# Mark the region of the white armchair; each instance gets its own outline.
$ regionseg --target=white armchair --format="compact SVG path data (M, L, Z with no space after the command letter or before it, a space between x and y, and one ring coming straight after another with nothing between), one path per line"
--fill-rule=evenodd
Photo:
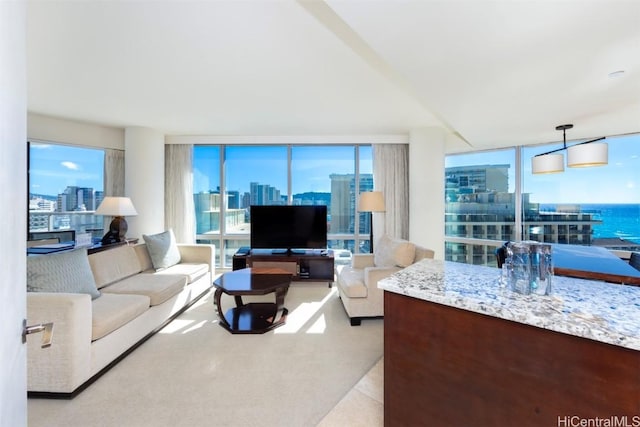
M434 258L434 251L416 245L406 240L398 239L392 239L387 236L383 236L376 245L374 254L353 254L351 266L339 266L337 273L337 284L340 297L352 326L360 325L362 318L373 317L380 317L384 316L383 291L377 287L378 281L424 258Z

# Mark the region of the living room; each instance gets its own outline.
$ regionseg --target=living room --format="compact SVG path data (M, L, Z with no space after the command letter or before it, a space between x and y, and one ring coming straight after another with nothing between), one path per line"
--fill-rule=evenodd
M563 2L523 3L520 9L489 2L466 2L451 6L444 2L409 2L405 5L384 3L302 2L194 2L188 5L161 1L153 6L136 2L80 4L73 2L2 3L2 86L9 89L2 101L3 146L8 153L2 160L3 203L8 206L22 206L26 190L26 141L30 139L125 151L125 195L133 199L139 215L130 219L129 235L153 234L164 229L164 149L166 144L408 144L409 156L409 237L444 257L444 156L449 153L559 141L554 125L576 122L571 138L579 139L637 133L637 110L637 33L637 6L625 1L577 6ZM2 348L3 379L1 406L2 424L25 425L26 399L7 400L3 396L22 396L24 350ZM24 216L6 211L3 222L8 239L1 249L7 283L24 284ZM24 286L4 287L0 294L3 300L1 340L19 343L24 315ZM621 79L594 82L593 73L605 75L623 69L627 71Z

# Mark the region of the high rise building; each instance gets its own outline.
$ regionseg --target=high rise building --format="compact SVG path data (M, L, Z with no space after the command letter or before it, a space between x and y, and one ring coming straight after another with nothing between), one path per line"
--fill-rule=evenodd
M508 173L509 165L475 165L471 166L446 168L445 173L445 234L450 237L459 237L507 241L515 239L515 194L508 192ZM550 243L591 244L593 224L599 224L600 220L595 220L592 214L581 212L579 205L559 207L553 212L541 212L538 203L530 203L529 194L522 194L522 218L523 222L522 239ZM479 244L475 245L466 243L447 243L445 254L447 260L478 264L492 264L495 259L494 250L489 246Z
M355 219L359 217L360 228L360 232L368 233L369 225L369 215L356 215L356 186L354 174L330 174L331 181L330 228L332 233L355 233ZM373 190L373 178L372 174L360 174L359 192L369 191Z

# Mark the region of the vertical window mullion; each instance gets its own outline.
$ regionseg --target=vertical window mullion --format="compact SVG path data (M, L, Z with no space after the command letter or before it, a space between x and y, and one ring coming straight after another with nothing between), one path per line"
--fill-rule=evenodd
M219 145L220 154L219 155L219 168L220 194L222 198L220 205L220 209L219 218L220 224L219 247L221 248L220 261L221 267L226 267L224 254L226 250L225 244L227 231L226 230L226 219L227 197L227 191L225 177L225 154L226 145Z
M523 208L522 197L523 168L522 165L522 150L520 146L515 147L515 163L514 161L515 169L515 210L515 237L516 241L522 241L523 222L522 213L523 215L522 206Z
M292 205L293 196L292 193L292 146L290 143L287 147L287 205Z
M354 216L353 220L354 226L354 252L358 248L360 243L359 226L359 214L357 208L358 199L360 191L359 187L360 181L360 145L354 145L355 179L355 184L354 189L355 193L354 197Z

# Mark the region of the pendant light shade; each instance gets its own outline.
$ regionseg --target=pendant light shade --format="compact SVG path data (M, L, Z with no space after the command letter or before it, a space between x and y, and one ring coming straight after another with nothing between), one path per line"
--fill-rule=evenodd
M580 144L572 146L567 149L567 167L590 167L606 165L608 162L608 144L604 143L590 143L588 144Z
M567 167L589 167L605 165L608 163L608 145L605 143L593 143L605 139L605 137L599 138L584 142L568 147L566 143L566 130L573 128L572 123L556 126L556 130L563 130L563 147L561 148L537 155L532 158L532 174L544 174L562 172L564 171L564 155L558 152L567 150Z
M532 174L545 174L563 172L564 170L564 156L561 154L548 154L544 155L540 155L532 157Z

